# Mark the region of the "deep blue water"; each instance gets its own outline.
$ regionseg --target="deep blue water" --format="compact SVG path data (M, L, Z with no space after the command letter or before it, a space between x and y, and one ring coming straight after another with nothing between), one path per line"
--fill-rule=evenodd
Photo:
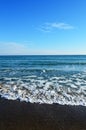
M48 72L50 71L50 74L52 70L52 74L50 75L53 75L53 72L57 74L59 73L57 72L69 72L67 73L71 72L82 71L86 71L86 56L79 56L81 55L75 56L76 55L70 56L61 56L63 55L59 56L0 56L0 78L5 77L19 77L26 76L34 74L38 75L41 74L42 71L45 70Z
M0 95L6 98L11 99L17 99L18 97L21 101L22 100L25 98L20 98L19 94L18 94L20 89L21 90L23 85L23 90L27 88L28 89L33 93L33 92L36 94L35 90L39 90L38 88L42 88L40 89L43 92L38 91L37 94L40 93L46 93L44 92L46 89L46 92L52 93L50 86L54 86L52 87L55 92L57 91L58 92L53 94L53 95L57 94L57 97L55 95L55 99L51 99L50 97L50 102L48 98L46 102L45 99L41 101L41 100L38 95L38 99L36 96L37 95L28 95L28 100L26 99L24 100L32 102L48 103L52 103L55 102L63 104L69 104L78 104L85 105L85 99L86 101L84 94L85 96L86 76L86 55L49 55L51 56L45 55L40 55L42 56L36 55L38 56L0 56L0 82L1 86L6 89L7 87L8 92L6 92L6 90L1 89ZM71 94L69 94L68 96L68 92L65 91L70 91L70 93L74 90L73 95L74 96L75 96L74 100L77 100L73 103L73 99L72 98L70 103L70 99L66 99L65 98L66 96L71 97ZM58 94L61 89L62 89L61 94L66 93L67 95L65 96L61 97L62 102L57 98L58 96L60 94ZM15 94L15 90L16 89L17 92L16 93L17 97L15 98L13 97L8 93ZM78 96L81 92L81 87L83 92L80 96L80 101L77 102L79 96ZM32 96L34 99L34 101L32 101ZM55 86L56 88L58 90L55 90ZM15 89L14 88L14 84L15 85ZM50 88L46 88L46 86L48 87ZM78 93L78 91L80 91L79 94ZM71 90L67 90L70 89L71 87ZM66 88L66 89L63 88L67 87ZM13 91L12 89L13 86ZM42 97L43 99L43 94ZM33 91L32 89L33 87ZM83 89L84 87L84 91Z

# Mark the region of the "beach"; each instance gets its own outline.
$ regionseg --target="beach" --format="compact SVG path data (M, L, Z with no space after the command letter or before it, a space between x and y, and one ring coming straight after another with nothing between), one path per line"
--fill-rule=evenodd
M14 100L16 101L9 100L2 98L0 98L0 129L3 130L85 130L86 128L86 107L84 106L71 106L65 105L51 104L53 105L45 104L39 104L35 103L33 104L31 103L21 102L18 100Z

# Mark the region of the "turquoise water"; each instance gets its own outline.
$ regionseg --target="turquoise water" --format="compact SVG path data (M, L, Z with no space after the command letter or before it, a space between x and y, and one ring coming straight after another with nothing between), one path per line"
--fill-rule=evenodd
M40 56L0 56L0 95L5 98L13 100L20 99L20 101L32 102L33 104L34 102L41 103L46 103L50 104L55 103L73 105L85 105L86 107L86 56L77 55L66 55L52 56L54 55L48 56L49 55L43 56L44 55Z

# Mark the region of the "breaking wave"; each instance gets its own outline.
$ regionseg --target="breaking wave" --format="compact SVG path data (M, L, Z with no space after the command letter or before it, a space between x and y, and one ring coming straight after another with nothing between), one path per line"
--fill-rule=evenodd
M1 97L3 97L7 99L15 100L19 99L20 101L24 101L34 103L45 103L49 104L58 103L64 105L64 104L71 105L81 105L86 106L86 73L84 72L82 73L73 73L69 75L71 76L65 75L61 75L48 77L46 78L40 75L40 76L35 75L27 76L26 76L22 78L18 78L12 77L14 78L7 77L9 78L4 77L4 78L0 80L0 93ZM43 70L43 73L46 73L46 70Z

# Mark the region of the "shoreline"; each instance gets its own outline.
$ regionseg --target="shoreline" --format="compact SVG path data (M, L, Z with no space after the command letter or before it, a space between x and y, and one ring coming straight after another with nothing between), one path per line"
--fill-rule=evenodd
M84 106L71 106L55 104L41 104L33 103L35 104L25 102L21 102L17 100L14 101L5 99L4 98L0 98L0 129L3 130L85 130L86 128L86 107Z

